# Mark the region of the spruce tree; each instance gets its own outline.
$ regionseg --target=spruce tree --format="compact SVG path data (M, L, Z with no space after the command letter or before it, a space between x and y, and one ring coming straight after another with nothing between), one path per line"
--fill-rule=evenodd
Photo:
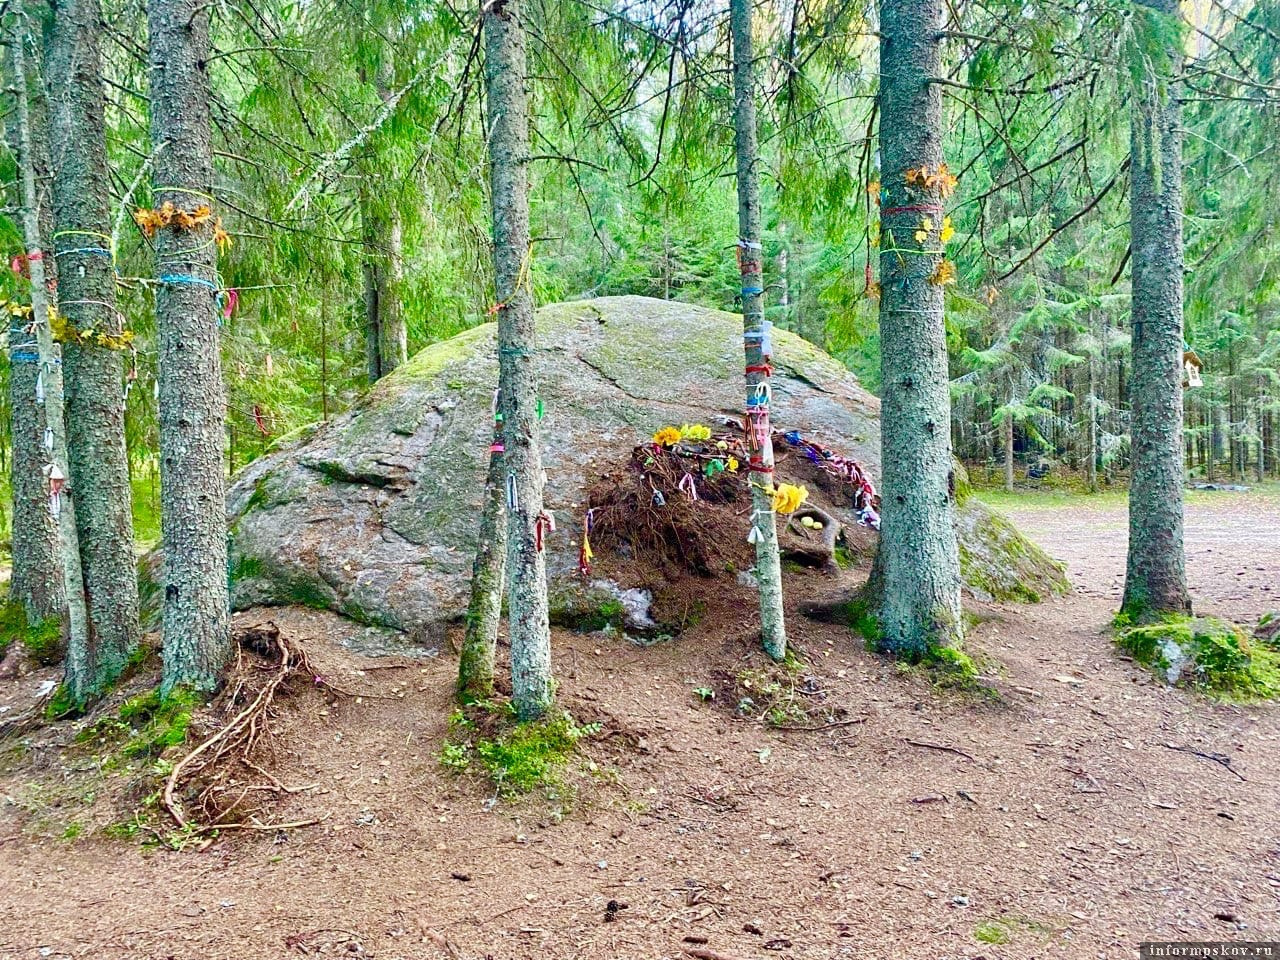
M880 254L881 422L883 481L880 543L873 578L880 595L874 599L882 649L912 659L927 656L933 648L958 643L962 637L959 560L955 533L948 363L943 311L947 264L942 250L946 199L954 183L943 159L941 87L934 83L940 67L942 0L881 0L879 117L880 165Z
M1183 532L1183 492L1184 478L1182 368L1183 345L1183 230L1181 123L1179 104L1169 88L1181 64L1178 0L1146 0L1136 8L1135 25L1139 38L1135 51L1137 83L1131 108L1132 375L1130 379L1133 464L1129 500L1129 536L1126 577L1122 609L1138 619L1191 610L1186 580Z
M196 0L149 0L153 201L157 211L171 210L183 214L154 227L161 494L164 686L187 685L202 690L215 690L230 650L225 495L225 405L220 360L216 220L213 212L209 64L209 6Z
M63 358L70 487L75 493L75 511L89 620L87 656L68 660L69 668L86 667L85 677L69 673L69 682L78 699L99 691L119 675L138 636L138 604L129 473L124 426L123 351L131 345L116 300L109 216L111 186L106 153L103 86L98 38L101 12L98 0L64 0L56 6L49 34L46 75L53 152L54 250L59 267L59 305L65 324Z

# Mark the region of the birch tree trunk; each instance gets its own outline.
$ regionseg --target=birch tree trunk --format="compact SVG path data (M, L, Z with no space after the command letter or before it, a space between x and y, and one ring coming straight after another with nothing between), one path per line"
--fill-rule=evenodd
M63 376L60 356L53 340L40 225L30 125L30 113L24 44L26 39L18 18L9 46L15 100L19 177L21 184L21 219L30 277L31 313L26 335L34 340L37 383L33 385L37 404L43 404L47 424L42 439L44 463L42 467L46 510L52 514L57 527L57 551L67 611L67 640L66 675L72 700L81 704L88 692L83 681L90 675L87 620L74 503L67 485L68 469L65 423L63 412ZM23 347L27 352L19 362L29 364L30 346Z
M216 247L210 223L190 229L163 227L155 234L161 496L161 520L164 554L163 649L165 690L184 684L203 691L215 689L230 651L225 496L225 398L221 372L217 301ZM167 200L185 211L213 202L209 77L209 6L199 0L149 0L152 136L154 147L153 202L158 206Z
M1134 95L1131 117L1132 374L1130 381L1132 412L1132 470L1129 501L1129 536L1126 580L1122 608L1141 620L1165 612L1189 612L1183 533L1183 502L1182 415L1183 289L1182 188L1180 108L1168 88L1181 65L1181 50L1172 46L1163 65L1148 71ZM1180 17L1177 0L1141 0L1153 13L1147 17L1163 20Z
M96 331L98 338L81 342L68 339L63 346L70 485L75 492L75 508L88 616L87 676L68 678L77 699L100 692L121 673L138 636L138 595L133 536L131 494L124 427L123 364L123 315L116 307L109 215L111 188L105 146L104 101L98 33L101 14L99 0L65 0L55 9L50 35L46 71L51 130L56 253L60 270L60 306L69 330Z
M883 495L880 545L883 591L878 603L880 643L884 651L912 658L927 656L933 648L958 643L962 636L959 561L955 534L948 367L943 315L943 286L933 281L942 261L940 234L946 188L920 180L921 174L940 174L942 118L940 87L930 81L939 74L942 0L881 0L879 123L881 174L880 330L881 334ZM914 237L922 229L927 234L921 242Z
M498 344L506 478L508 613L514 707L520 720L534 719L545 713L552 699L551 656L544 553L539 548L540 534L547 534L543 502L543 478L536 407L534 308L528 279L530 251L528 196L528 111L526 81L526 46L522 0L493 0L484 7L485 80L489 111L489 151L496 296L498 304Z
M49 509L48 481L44 473L49 455L44 443L48 425L46 404L37 401L37 382L41 369L35 335L27 329L31 318L10 313L8 342L10 357L9 385L11 440L10 476L12 500L12 522L11 541L12 568L8 601L23 605L28 626L35 629L52 620L61 620L65 602L58 548L58 527ZM7 114L5 131L12 156L23 156L16 108ZM44 203L38 219L43 234L47 219ZM22 205L21 187L18 183L18 207ZM28 123L37 120L28 108Z
M767 654L777 661L786 655L786 636L778 539L772 497L774 459L769 405L771 400L769 364L771 346L767 323L764 318L761 229L752 32L752 0L730 0L732 44L739 223L738 251L743 311L746 390L745 430L749 455L748 469L752 493L752 535L756 549L756 573L760 600L762 644Z

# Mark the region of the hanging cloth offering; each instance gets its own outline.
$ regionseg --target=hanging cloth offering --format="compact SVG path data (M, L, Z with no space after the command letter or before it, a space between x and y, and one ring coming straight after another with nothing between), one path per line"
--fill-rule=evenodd
M693 476L686 472L678 484L678 488L686 493L691 501L698 502L699 498Z
M65 476L57 464L50 464L43 469L48 480L49 486L49 511L54 518L59 517L61 512L61 496L66 484Z
M584 517L582 539L579 552L578 565L580 574L585 577L591 574L591 563L594 557L589 538L593 525L593 515L594 511L589 509Z
M545 536L550 533L554 532L556 528L553 512L545 510L539 514L535 522L535 547L538 552L543 552L545 544Z

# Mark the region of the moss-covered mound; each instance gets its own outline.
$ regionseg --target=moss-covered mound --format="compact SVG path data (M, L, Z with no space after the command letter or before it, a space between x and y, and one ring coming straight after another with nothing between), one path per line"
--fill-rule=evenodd
M232 601L237 608L290 602L328 608L362 621L421 634L460 616L465 608L492 427L492 403L497 374L494 325L487 324L427 348L378 384L354 408L247 467L230 490ZM611 564L603 588L578 575L579 542L589 499L602 480L628 464L634 447L665 425L701 422L720 430L726 418L740 418L743 407L741 317L675 302L636 297L615 297L547 306L539 310L537 354L547 502L559 527L547 540L547 559L553 606L571 616L577 607L588 614L645 582L628 581L627 564ZM774 423L859 462L874 477L879 477L879 404L839 362L791 333L775 334ZM960 509L967 577L976 596L1032 598L1062 588L1061 571L1012 529L971 499ZM848 528L857 524L850 509L836 518ZM745 539L745 512L741 527L724 535ZM749 590L730 575L726 589ZM856 563L870 562L867 550L857 550Z
M1148 666L1166 683L1193 686L1213 695L1235 700L1259 700L1280 698L1280 647L1248 636L1245 631L1234 624L1210 617L1169 617L1155 623L1135 626L1120 622L1117 626L1117 644L1138 661Z

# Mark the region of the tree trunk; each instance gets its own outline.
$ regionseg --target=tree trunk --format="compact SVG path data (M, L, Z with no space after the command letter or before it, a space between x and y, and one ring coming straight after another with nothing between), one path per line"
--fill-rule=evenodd
M124 427L123 366L123 315L116 307L109 218L111 187L105 147L104 102L98 34L101 13L98 0L64 0L53 17L46 69L54 166L53 192L57 231L53 236L60 270L60 306L69 331L97 331L97 339L80 341L68 336L63 346L70 485L73 490L88 617L87 676L67 676L77 701L100 692L122 672L138 633L138 595L133 536L131 494Z
M543 478L536 407L534 310L528 275L530 255L528 192L528 111L526 81L526 47L522 0L495 0L484 8L485 78L490 115L488 119L495 277L498 312L498 344L506 474L508 615L512 666L513 703L520 720L536 719L548 709L552 696L551 659L545 556L539 546L549 518L543 509Z
M188 229L168 226L157 229L154 241L158 280L156 306L164 598L163 605L164 689L185 684L201 690L215 689L230 651L225 496L225 399L221 372L217 301L216 247L211 223ZM197 0L149 0L152 138L154 143L153 202L158 206L167 201L186 211L213 202L209 77L209 6Z
M739 223L738 255L740 264L746 374L746 414L744 424L749 455L748 467L753 502L752 535L756 548L756 571L760 602L762 643L768 656L779 661L787 654L778 538L772 500L774 459L769 404L771 399L769 367L771 344L763 305L762 252L752 34L752 0L730 0L732 42Z
M33 384L37 404L43 404L47 424L42 439L43 451L41 473L45 495L45 509L53 515L57 530L57 553L67 609L67 640L66 673L73 699L78 703L85 699L81 681L90 674L88 661L89 647L85 600L72 491L66 487L68 468L63 399L63 377L61 361L53 339L39 219L39 200L36 188L23 31L16 26L9 47L15 96L19 177L21 184L21 219L30 277L31 311L29 327L34 333L37 383ZM18 363L30 364L31 345L26 345Z
M382 188L387 182L387 170L380 168L376 154L361 189L361 213L364 232L365 258L363 266L366 316L366 341L369 380L371 384L391 372L407 360L407 334L402 302L403 260L401 219L397 198ZM375 83L379 97L386 103L393 95L394 70L390 52L384 49L379 60Z
M1006 492L1013 493L1015 473L1014 468L1014 424L1012 415L1007 415L1002 422L1004 453L1004 485Z
M1097 469L1099 438L1098 421L1098 406L1095 364L1096 360L1091 352L1088 358L1088 380L1087 384L1088 424L1086 451L1086 481L1088 493L1098 492L1098 478ZM1091 335L1094 328L1091 314L1089 328Z
M500 621L505 576L506 520L503 503L504 463L502 444L502 422L499 414L491 447L489 466L485 483L478 544L474 563L465 633L460 656L458 690L460 699L465 703L485 699L493 694L496 645Z
M881 333L883 500L880 546L884 590L878 604L881 649L913 659L928 655L933 648L955 644L962 639L959 561L955 536L948 366L943 317L943 286L932 281L942 262L940 234L946 188L908 182L908 171L938 173L942 160L941 88L929 80L939 75L942 0L881 0L879 123L881 174L880 329ZM913 239L926 218L932 223L922 244Z
M10 355L9 385L11 440L10 477L12 501L11 545L12 568L8 599L23 606L28 627L35 628L61 618L65 602L58 548L58 526L49 508L49 484L43 472L49 457L44 440L48 426L46 405L37 400L37 379L44 387L36 337L27 329L30 317L10 313L8 343ZM6 120L6 135L12 156L22 157L17 110L10 110ZM43 229L46 220L44 204L38 221ZM34 123L39 119L28 110L28 123ZM20 183L17 206L22 206ZM47 141L36 130L36 139ZM55 266L51 259L45 266Z
M1179 106L1165 84L1180 70L1180 50L1167 49L1167 63L1157 68L1164 76L1147 75L1134 95L1131 117L1132 185L1131 211L1133 360L1131 381L1133 466L1130 486L1128 558L1123 608L1141 619L1164 612L1185 612L1191 608L1186 585L1183 532L1182 407L1183 300L1182 179ZM1179 17L1177 0L1143 0L1157 18Z

